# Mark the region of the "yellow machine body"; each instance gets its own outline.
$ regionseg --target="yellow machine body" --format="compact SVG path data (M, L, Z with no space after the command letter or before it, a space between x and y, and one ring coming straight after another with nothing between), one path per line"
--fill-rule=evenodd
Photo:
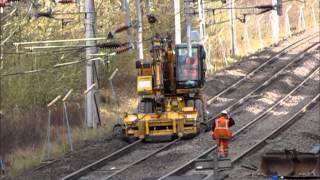
M153 93L152 82L152 76L138 76L137 79L137 90L138 94L151 94Z
M192 87L177 87L177 63L176 59L177 55L173 49L168 46L162 44L158 38L153 43L152 54L153 52L152 62L145 63L139 62L135 65L138 71L137 82L137 92L140 97L137 113L133 114L127 114L123 117L122 124L126 139L127 138L144 139L153 138L158 139L154 141L169 140L175 137L190 137L197 135L200 129L201 118L203 119L203 112L201 113L198 111L205 111L198 105L203 103L201 92L201 84L203 79L195 81ZM200 52L202 46L199 45L194 48L196 52ZM204 74L203 69L199 67L199 77ZM186 46L181 46L179 51L185 51Z
M199 122L197 120L198 113L192 108L184 108L185 110L177 112L171 111L158 114L153 113L145 114L131 114L124 117L124 122L126 126L126 135L133 137L139 137L140 139L144 139L147 137L176 137L174 136L180 137L192 135L196 135L198 131L198 126Z

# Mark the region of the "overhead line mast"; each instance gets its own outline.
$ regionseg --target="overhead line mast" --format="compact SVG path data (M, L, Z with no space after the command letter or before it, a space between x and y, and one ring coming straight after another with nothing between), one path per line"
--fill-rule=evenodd
M181 42L181 27L180 20L181 22L180 9L180 0L174 0L174 8L175 24L175 44L180 44Z
M127 27L132 26L131 21L130 5L130 0L124 0L124 4L126 16L126 25L129 26ZM129 28L127 29L128 41L131 43L133 43L132 35L131 30L131 28Z
M94 97L96 95L100 95L95 93L94 91L89 91L86 96L86 121L87 127L96 128L98 124L99 120L98 118L99 116L99 104ZM96 62L94 61L89 61L89 59L93 59L92 58L91 54L95 54L97 53L96 42L95 40L87 40L85 45L89 47L87 48L86 49L86 59L88 60L86 64L86 80L87 88L91 87L97 77L96 78L97 74ZM95 38L95 33L96 15L94 5L94 0L85 0L85 13L86 11L85 20L85 34L86 38L90 39L91 38ZM94 111L93 109L95 106L96 110Z
M141 6L141 0L137 0L135 1L136 3L137 21L137 44L138 56L138 60L141 61L144 59L143 52L143 36L142 23Z
M237 54L236 39L237 39L236 34L236 26L235 19L236 19L234 7L234 0L228 0L229 12L230 25L231 41L231 55L233 56Z
M187 43L188 57L191 58L192 56L191 38L191 33L192 21L191 16L192 16L190 8L190 0L186 0L184 1L185 3L185 11L187 27Z

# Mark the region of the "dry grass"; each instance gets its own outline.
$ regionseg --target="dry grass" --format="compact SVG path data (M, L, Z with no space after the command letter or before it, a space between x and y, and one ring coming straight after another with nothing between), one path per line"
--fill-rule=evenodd
M5 152L5 167L8 174L12 176L18 175L22 172L26 171L39 164L43 161L47 160L47 117L48 113L46 109L39 108L38 110L28 111L16 109L11 111L11 115L4 118L2 124L1 135L2 152ZM72 127L72 133L74 148L76 149L88 141L105 137L106 135L111 133L113 126L115 113L106 110L108 104L102 104L102 109L101 116L103 120L102 127L95 129L82 128L82 116L83 112L77 106L69 105L69 113L70 123ZM63 122L61 109L55 109L52 110L51 143L51 158L57 158L70 151L70 147L67 141L67 131Z
M9 154L5 164L6 164L6 169L9 176L16 176L26 171L31 169L36 166L37 166L42 162L47 160L47 144L43 142L43 144L36 146L31 147L27 147L23 149L17 149L13 151L13 152ZM85 141L90 141L95 140L106 137L112 130L112 126L106 126L96 129L89 129L77 128L72 130L74 148L77 149L83 145ZM69 145L66 140L66 134L64 133L56 140L51 143L51 159L55 159L60 157L64 155L65 153L70 152Z

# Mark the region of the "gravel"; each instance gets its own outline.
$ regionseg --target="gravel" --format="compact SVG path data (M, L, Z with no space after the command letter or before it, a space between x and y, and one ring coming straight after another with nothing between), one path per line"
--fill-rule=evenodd
M92 163L97 160L115 151L128 144L128 143L118 139L114 139L110 140L103 139L101 140L93 141L86 143L76 151L66 155L60 160L59 160L54 163L35 171L31 171L27 173L17 177L11 178L3 178L6 179L22 179L26 180L45 179L58 179L81 168L88 164Z
M230 144L230 148L229 155L232 159L239 155L251 146L268 134L274 129L282 124L296 112L299 110L315 96L320 90L318 86L315 82L320 81L314 79L310 81L309 80L306 86L298 90L298 92L288 97L290 99L282 103L280 107L268 113L268 116L260 120L259 123L256 123L247 129L246 132L240 135ZM244 115L242 118L246 118Z
M257 84L261 84L268 79L274 74L279 71L279 69L283 67L288 64L291 60L292 59L287 57L293 55L289 54L284 56L278 60L274 61L273 64L271 64L261 69L258 73L251 77L247 79L240 85L235 89L223 95L216 99L216 101L211 104L208 108L210 111L210 115L208 116L212 116L218 113L225 107L228 105L230 105L239 99L252 90L257 87ZM301 50L305 49L305 45L304 47L300 47L290 53L298 54ZM301 64L301 60L299 60L293 64L299 65ZM300 71L299 70L295 70L295 73ZM304 43L307 44L309 43Z
M181 142L167 150L162 152L155 156L127 170L119 176L116 176L116 179L141 179L145 177L157 177L163 175L173 169L193 158L197 156L202 152L203 152L214 144L209 134L208 133L204 133L193 139L188 141ZM297 76L288 72L296 72L296 68L306 67L302 69L305 71L304 76L306 76L314 67L318 65L318 62L313 59L308 58L308 59L299 63L299 66L293 66L287 70L288 74L281 76L283 77L275 81L277 82L273 82L272 88L279 89L280 87L280 91L285 91L282 89L290 90L290 85L286 88L282 87L283 81L288 76ZM242 125L246 123L249 117L245 116L240 115L236 117ZM264 91L270 90L269 88L265 88ZM311 89L317 91L316 87ZM238 128L242 127L238 124ZM242 90L241 90L241 92L247 92ZM298 78L301 75L297 75ZM302 75L300 79L303 79ZM252 101L256 101L253 98ZM236 90L240 91L239 89Z
M99 169L88 174L87 175L80 178L82 180L89 179L87 180L93 179L97 179L100 177L106 177L117 171L121 169L127 165L132 163L142 158L146 155L151 153L167 144L168 143L142 143L141 146L138 146L131 151L121 157L114 160L109 161L106 165Z
M277 137L275 139L267 141L268 144L262 149L251 155L242 160L242 162L238 163L231 172L228 179L266 179L263 177L261 177L257 171L250 171L242 167L244 165L254 167L259 167L260 163L261 157L264 153L274 151L282 151L285 149L295 149L301 152L308 152L312 149L315 144L320 144L320 108L319 104L314 107L308 112L298 121L288 129Z
M299 83L319 66L319 61L314 58L309 57L299 66L293 66L289 68L282 76L266 88L263 91L260 96L254 98L249 100L242 105L237 108L237 113L232 116L236 121L235 127L233 127L234 131L241 128L253 119L260 113L276 101L287 94L299 84ZM270 128L274 128L273 122L274 122L274 117L266 119L260 119L259 123L248 129L243 133L241 135L236 137L230 145L230 158L234 157L238 155L250 146L257 142L258 138L264 136L270 132ZM306 98L303 99L304 102L310 99L320 90L317 82L319 81L319 76L313 76L302 88L298 89L299 95L303 94L302 95L306 94ZM291 104L291 106L286 106L288 113L296 112L298 106L293 108L297 104ZM280 124L281 120L286 120L283 118L287 118L288 114L277 114L273 116L285 116L280 119L279 117L275 118L277 120L276 125ZM291 96L291 101L287 101L286 103L294 102L298 102L298 101L295 95ZM297 69L303 70L303 72L298 75L295 74ZM286 84L282 83L288 79L294 83ZM196 174L192 171L187 174ZM300 107L302 102L299 102ZM278 112L278 111L272 113L274 114Z

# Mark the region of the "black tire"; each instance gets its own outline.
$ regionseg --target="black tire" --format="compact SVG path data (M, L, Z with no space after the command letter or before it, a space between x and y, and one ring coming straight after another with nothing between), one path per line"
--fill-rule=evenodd
M199 132L195 133L189 134L183 136L182 139L191 139L197 136L198 134L199 136Z
M113 137L116 138L123 138L125 135L125 131L122 126L121 124L116 124L113 128Z
M130 144L138 140L140 138L129 136L125 136L127 137L123 137L123 140Z

